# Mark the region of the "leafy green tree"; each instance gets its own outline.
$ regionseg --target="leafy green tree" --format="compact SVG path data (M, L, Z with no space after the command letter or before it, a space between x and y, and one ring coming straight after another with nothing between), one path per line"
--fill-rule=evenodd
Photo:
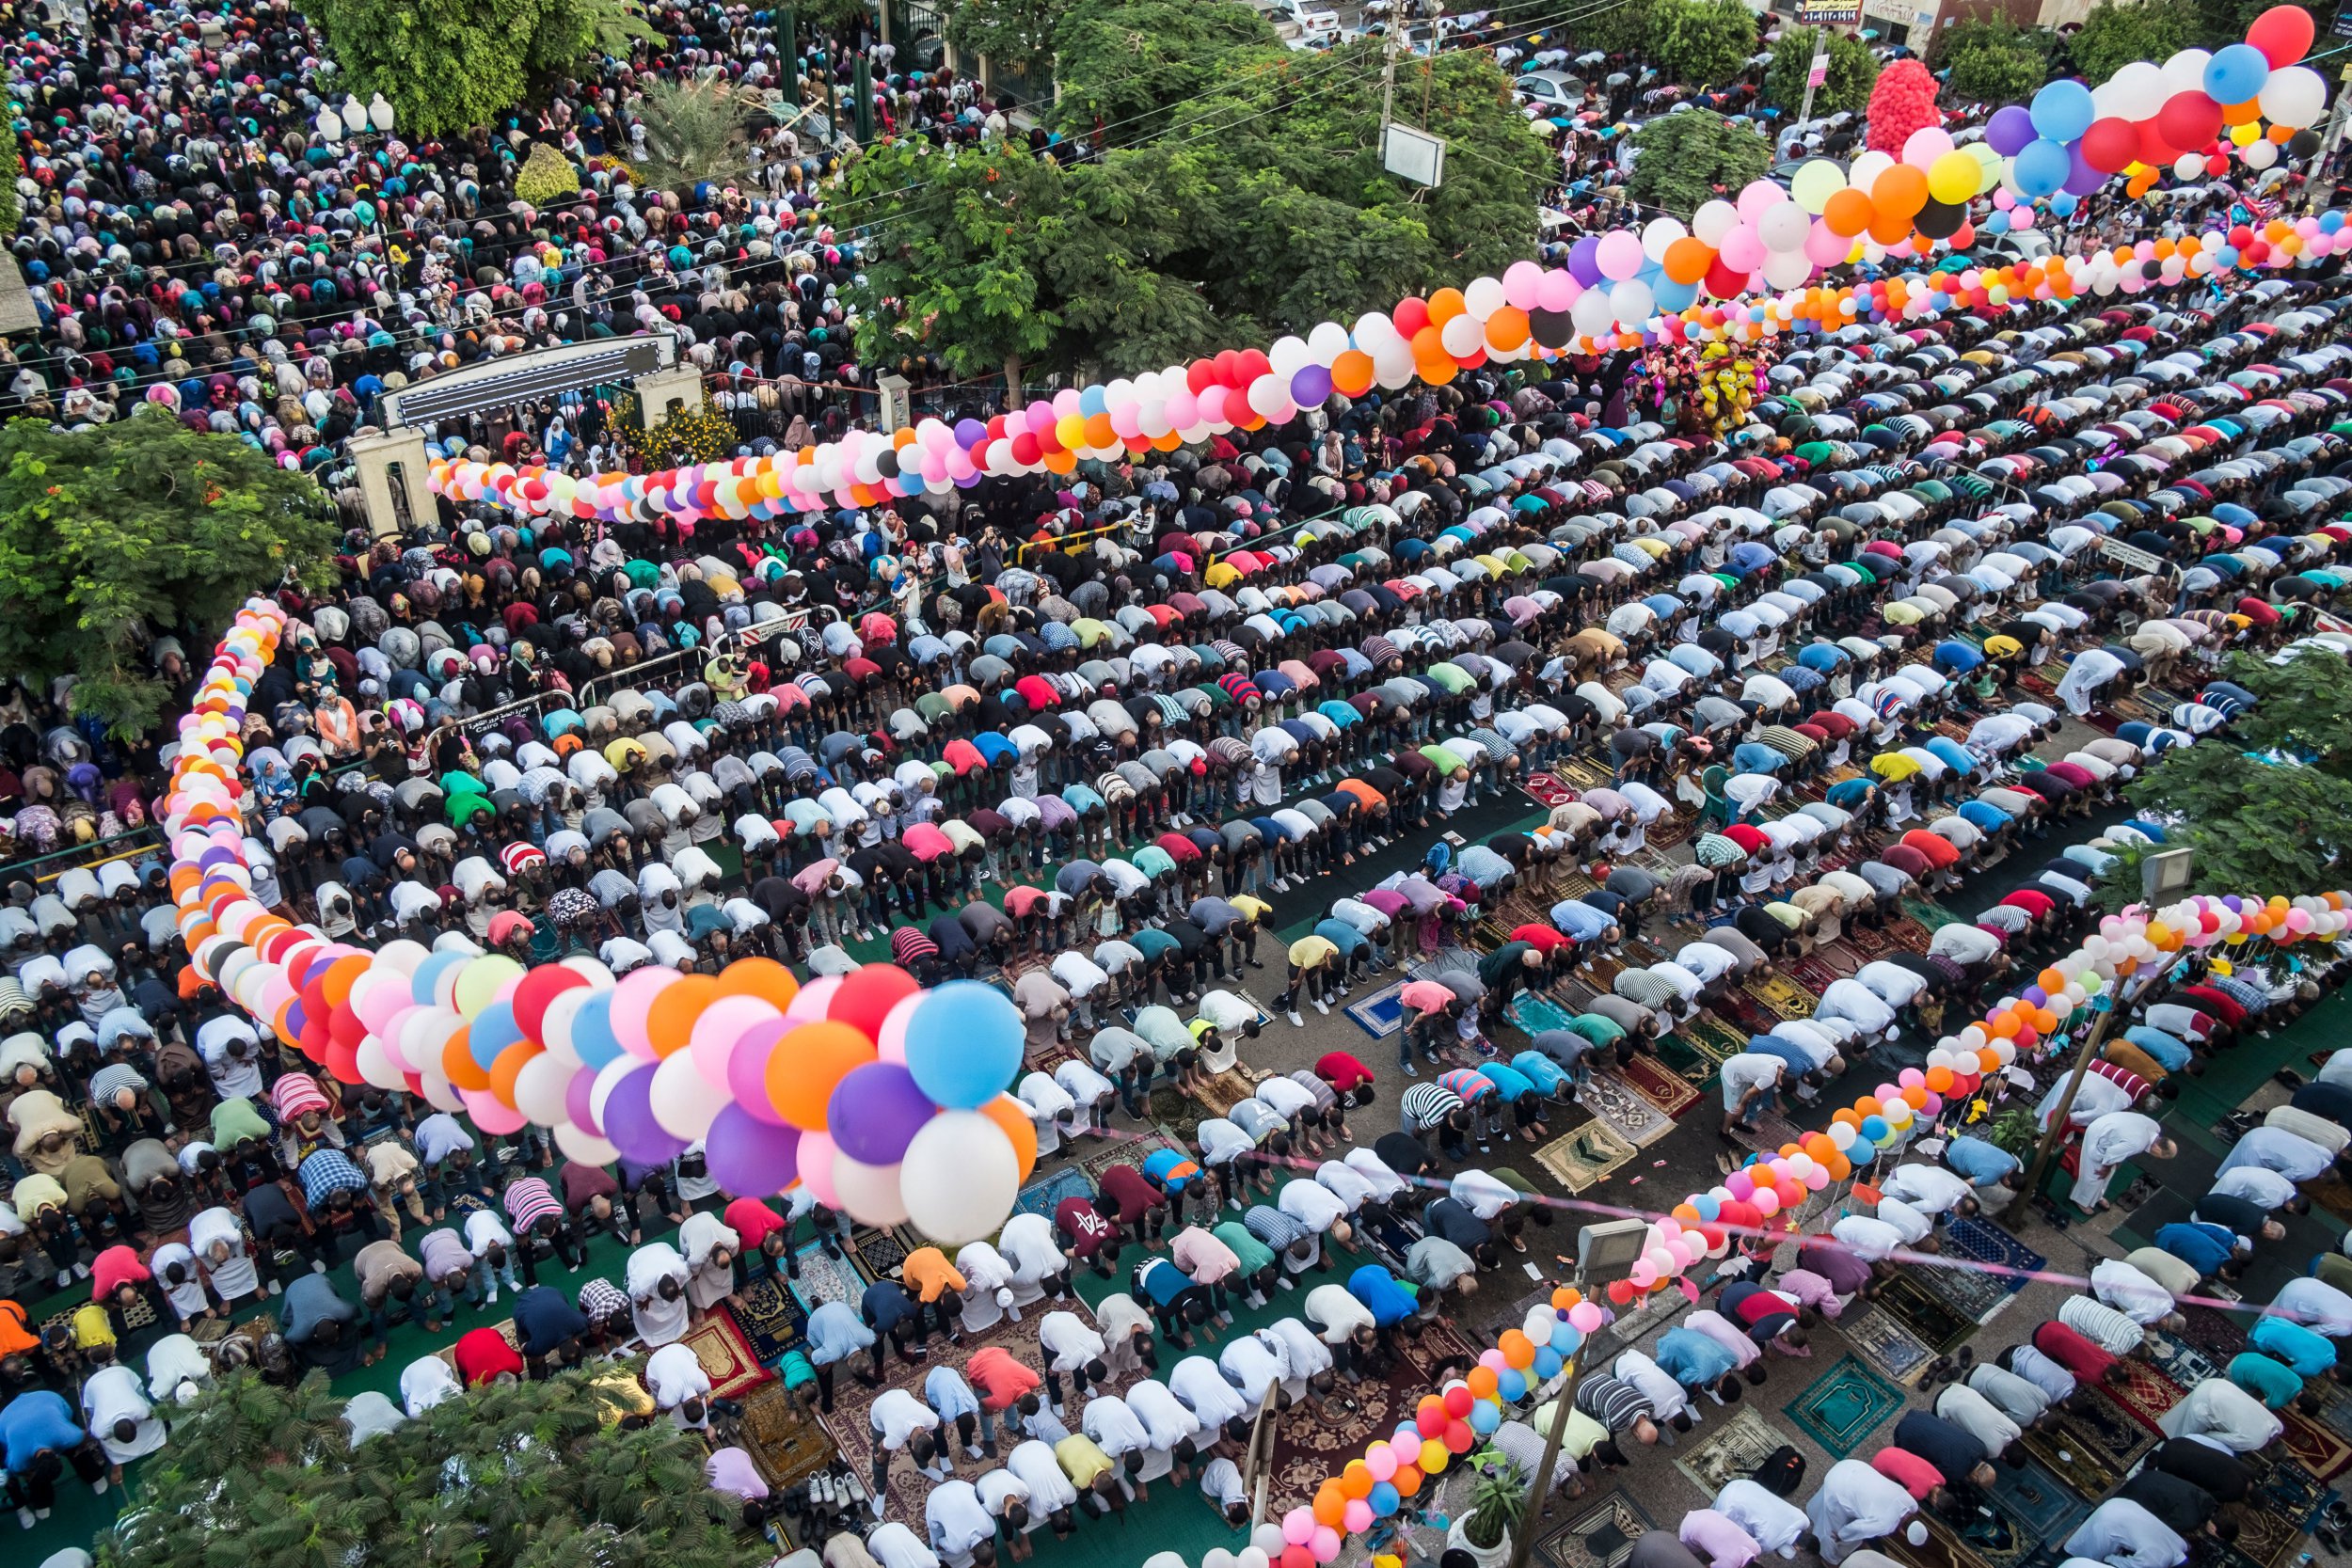
M791 7L797 25L808 36L848 33L855 24L871 21L873 10L867 0L796 0Z
M1072 9L1070 0L960 0L947 14L946 40L965 55L986 55L1005 69L1036 77L1055 62L1056 32L1064 16Z
M1247 78L1288 71L1293 56L1268 23L1250 6L1219 0L1078 0L1062 17L1052 37L1055 75L1061 96L1052 112L1059 125L1074 133L1106 125L1112 145L1133 145L1165 129L1176 107L1220 87L1246 84Z
M21 150L12 123L0 118L0 232L13 233L22 215L22 198L15 182L23 171Z
M2052 74L2048 34L2029 31L1998 18L1961 24L1936 32L1930 56L1931 69L1947 71L1946 95L1950 103L1961 105L1982 103L2004 104L2026 103Z
M332 582L330 557L340 532L324 498L310 478L280 467L237 437L196 434L164 411L144 408L125 420L67 435L25 419L0 428L0 597L10 609L0 620L0 667L38 679L77 675L73 703L126 737L151 729L172 694L150 672L148 651L154 637L184 631L210 641L250 594L270 592L288 577Z
M2167 752L2125 790L2130 802L2168 822L2168 845L2195 849L2193 892L2296 895L2322 890L2339 880L2344 857L2352 853L2352 666L2332 653L2308 650L2280 664L2242 653L2229 660L2225 676L2253 693L2258 703L2238 718L2229 736ZM2134 863L2105 879L2112 903L2136 899L2140 882Z
M398 112L400 128L411 136L444 136L486 124L501 112L523 102L535 77L562 72L606 44L652 35L621 0L421 0L390 6L375 0L300 0L301 11L319 28L359 97L380 91Z
M1757 48L1756 14L1740 0L1669 0L1663 5L1627 8L1647 12L1649 54L1666 78L1695 87L1723 86L1736 77Z
M1867 43L1851 35L1829 32L1829 61L1824 82L1814 94L1813 112L1816 118L1839 112L1859 113L1865 109L1879 71L1879 61ZM1804 101L1805 89L1818 35L1809 29L1790 29L1774 47L1764 83L1767 101L1785 106L1791 119Z
M1709 112L1696 110L1656 118L1635 134L1636 158L1626 187L1635 200L1661 207L1687 221L1703 202L1719 196L1728 198L1768 170L1772 161L1772 143L1753 128Z
M1538 14L1527 24L1534 27L1549 21L1550 34L1565 38L1578 53L1598 50L1611 55L1646 56L1659 7L1648 5L1629 5L1581 8L1583 14L1571 13L1564 17L1559 6L1537 0L1528 8ZM1664 0L1669 4L1681 4L1686 0Z
M756 93L707 79L684 82L663 79L649 83L638 110L645 130L645 161L641 173L659 187L684 187L698 181L732 179L748 170L746 121L762 102Z
M625 1429L626 1406L585 1373L472 1391L353 1447L342 1415L345 1403L318 1373L288 1390L240 1371L175 1419L171 1444L142 1465L135 1501L92 1546L104 1568L314 1568L320 1564L398 1564L405 1568L569 1568L625 1562L676 1568L751 1568L774 1557L765 1541L731 1528L724 1503L704 1481L702 1445L664 1418Z
M2100 0L2067 45L2074 69L2089 84L2104 83L2124 65L2139 59L2161 63L2181 49L2196 46L2206 34L2206 24L2194 0Z

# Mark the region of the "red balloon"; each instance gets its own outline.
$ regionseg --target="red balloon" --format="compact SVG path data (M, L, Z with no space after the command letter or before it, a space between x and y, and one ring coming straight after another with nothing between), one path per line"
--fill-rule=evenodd
M2223 106L2199 90L2177 93L2166 102L2156 117L2158 131L2169 144L2183 149L2199 147L2213 139L2222 126Z
M2204 167L2209 176L2219 177L2226 174L2229 168L2229 159L2224 155L2217 153L2206 157Z
M876 1038L885 1017L900 999L915 994L919 988L911 974L892 964L867 965L846 975L827 1006L827 1020L850 1024L870 1040Z
M1280 1568L1316 1568L1314 1557L1307 1547L1295 1545L1285 1545L1279 1559Z
M1457 1419L1467 1418L1474 1404L1474 1398L1466 1385L1456 1384L1447 1388L1441 1396L1445 1412L1448 1416Z
M1710 265L1704 280L1705 287L1712 296L1721 299L1733 298L1745 291L1749 275L1729 267L1718 257Z
M2229 241L2233 247L2243 250L2254 243L2254 233L2249 225L2239 224L2233 227L2229 232ZM2205 911L2199 915L2203 931L2210 933L2219 931L2218 914Z
M1218 382L1214 362L1207 359L1194 360L1187 368L1185 376L1187 388L1196 396Z
M589 984L587 977L560 964L546 964L532 969L518 984L512 999L515 1019L528 1039L544 1044L541 1035L548 1007L562 991Z
M1415 1422L1416 1430L1425 1438L1434 1438L1441 1435L1445 1429L1447 1418L1441 1402L1433 1400L1424 1402L1416 1414Z
M2281 3L2260 14L2249 28L2246 41L2265 55L2273 70L2301 61L2312 43L2315 30L2312 16L2298 5Z
M1442 1440L1449 1452L1455 1455L1466 1454L1475 1442L1475 1435L1466 1421L1454 1420L1448 1423Z
M2137 123L2140 143L2137 160L2158 169L2166 166L2176 157L2180 149L2172 146L2161 131L2158 119L2153 118Z
M2241 249L2241 263L2248 266L2258 266L2264 264L2271 255L2271 246L2265 240L2256 239Z
M1408 340L1430 323L1426 301L1417 296L1402 300L1391 316L1398 331Z
M2107 117L2094 120L2080 141L2083 158L2092 169L2110 174L2119 172L2138 156L2140 142L2138 130L2133 122L2121 117Z
M1272 368L1266 355L1259 349L1251 348L1240 352L1239 357L1240 366L1244 379L1241 384L1244 388L1258 379L1272 372Z
M1631 1299L1633 1289L1628 1280L1619 1279L1610 1282L1607 1288L1607 1294L1610 1301L1616 1304L1623 1305Z

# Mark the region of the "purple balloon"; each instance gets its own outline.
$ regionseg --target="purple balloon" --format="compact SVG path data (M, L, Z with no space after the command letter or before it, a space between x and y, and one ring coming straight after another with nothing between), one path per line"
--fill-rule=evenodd
M663 1164L684 1151L687 1142L667 1132L654 1116L650 1104L650 1089L654 1072L651 1063L625 1076L606 1098L604 1134L625 1159L642 1166Z
M1602 277L1598 264L1598 237L1587 234L1576 241L1571 248L1568 262L1569 270L1579 282L1588 288L1598 284Z
M766 1084L766 1067L778 1039L798 1025L780 1020L753 1025L740 1039L727 1065L728 1088L736 1104L743 1108L752 1118L775 1128L787 1125L773 1108Z
M708 1174L724 1192L738 1196L763 1197L781 1192L798 1179L797 1149L801 1134L795 1128L766 1124L755 1118L741 1103L723 1106L705 1135Z
M2071 170L2061 187L2063 191L2080 197L2095 194L2111 177L2091 167L2085 159L2080 142L2069 145Z
M938 1107L918 1086L911 1070L899 1063L876 1061L856 1067L838 1083L828 1103L827 1126L841 1153L872 1166L898 1164L914 1134L937 1113Z
M966 419L959 421L954 428L954 434L957 443L968 451L987 439L988 432L986 425L977 420Z
M2006 157L2013 157L2037 136L2029 111L2022 105L2011 104L1999 109L1993 115L1986 127L1985 139L1995 151Z
M1302 408L1312 408L1326 402L1332 393L1333 384L1329 370L1318 364L1309 364L1295 374L1291 388L1293 402Z
M2036 1006L2042 1006L2048 1000L2048 995L2042 987L2037 985L2026 988L2023 994L2026 1001Z
M573 1124L589 1132L601 1135L601 1129L596 1122L592 1110L591 1091L597 1075L594 1069L583 1068L576 1070L566 1086L564 1099L566 1118Z

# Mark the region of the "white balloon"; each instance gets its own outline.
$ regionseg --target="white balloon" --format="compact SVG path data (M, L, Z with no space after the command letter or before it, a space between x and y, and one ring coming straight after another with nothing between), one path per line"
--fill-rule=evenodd
M1598 289L1590 289L1579 296L1570 309L1572 324L1577 331L1588 337L1597 337L1611 330L1614 318L1608 293Z
M2211 52L2201 48L2181 50L2167 60L2159 72L2163 98L2168 99L2180 93L2191 91L2201 92L2205 69L2212 57Z
M1469 314L1483 322L1508 302L1501 280L1488 277L1481 277L1475 279L1463 291Z
M906 1222L910 1218L901 1196L901 1165L872 1165L834 1151L833 1179L844 1210L859 1222L882 1229ZM958 1245L993 1233L993 1227L978 1234L953 1238L933 1234L932 1239L947 1245ZM978 1112L952 1113L978 1117ZM1004 1212L1009 1213L1009 1199Z
M1355 343L1377 356L1379 348L1387 344L1404 342L1404 337L1390 317L1383 312L1372 311L1359 317L1353 329Z
M1613 284L1609 292L1610 308L1617 322L1626 329L1635 328L1649 318L1655 309L1654 293L1650 286L1637 279L1629 279Z
M2318 73L2304 66L2296 65L2274 70L2257 95L2262 116L2275 123L2299 130L2317 123L2326 111L2327 91L2325 83Z
M1477 318L1466 313L1448 320L1439 330L1439 339L1447 353L1457 358L1466 358L1474 354L1485 341L1483 325Z
M1737 209L1731 203L1719 199L1709 199L1697 209L1692 221L1692 233L1712 248L1741 221Z
M1846 175L1850 187L1867 192L1870 190L1879 175L1893 166L1896 161L1894 157L1882 151L1868 150L1857 156Z
M389 1091L405 1089L405 1077L388 1053L383 1041L371 1032L364 1036L356 1053L357 1067L362 1081L374 1087Z
M991 1118L977 1111L946 1111L926 1122L907 1147L902 1165L902 1196L908 1216L924 1234L945 1245L954 1246L993 1235L1008 1216L1020 1187L1019 1161L1010 1141Z
M1247 393L1247 401L1250 409L1262 417L1271 420L1289 400L1286 379L1278 372L1261 376L1249 384Z
M2177 179L2185 181L2196 180L2203 174L2204 161L2201 155L2191 152L2184 152L2176 159L2173 170Z
M570 1160L588 1165L609 1164L618 1160L619 1152L609 1141L565 1120L553 1128L553 1138L559 1149Z
M1800 287L1809 279L1813 271L1813 263L1801 248L1796 250L1769 251L1761 270L1768 283L1776 288L1788 289Z
M515 1091L516 1108L534 1124L551 1128L566 1119L566 1090L575 1071L548 1052L531 1059L516 1074Z
M662 1059L656 1067L649 1093L651 1111L657 1122L672 1135L691 1142L704 1136L716 1116L733 1098L724 1085L714 1085L696 1067L691 1052L680 1050Z
M1757 223L1756 230L1768 251L1773 253L1796 252L1802 249L1811 232L1811 220L1807 214L1794 202L1782 202L1772 207ZM1776 286L1792 287L1792 283Z
M1337 322L1325 322L1314 327L1308 337L1309 349L1313 361L1328 369L1339 356L1348 351L1351 346L1347 330Z
M2094 110L2099 116L2138 120L2153 118L2162 107L2168 95L2162 70L2152 62L2135 61L2122 66L2111 79L2093 90Z
M1642 243L1645 255L1652 261L1662 261L1667 250L1676 241L1688 236L1688 230L1681 222L1670 216L1661 216L1650 220L1642 230Z
M1267 357L1274 372L1285 383L1311 359L1306 341L1295 335L1286 335L1277 340L1268 351ZM1114 406L1119 400L1113 398Z
M1375 380L1383 388L1392 390L1403 388L1413 380L1415 373L1415 359L1408 347L1399 342L1384 345L1374 354Z
M2256 170L2267 169L2277 163L2279 156L2279 147L2265 139L2253 142L2242 150L2242 157L2248 166Z

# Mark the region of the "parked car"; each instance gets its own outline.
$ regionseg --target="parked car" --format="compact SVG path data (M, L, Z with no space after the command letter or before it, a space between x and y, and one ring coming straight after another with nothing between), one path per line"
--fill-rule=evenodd
M1546 110L1565 111L1577 109L1582 103L1585 93L1585 85L1581 80L1560 71L1540 71L1519 74L1513 81L1513 91L1522 103Z

